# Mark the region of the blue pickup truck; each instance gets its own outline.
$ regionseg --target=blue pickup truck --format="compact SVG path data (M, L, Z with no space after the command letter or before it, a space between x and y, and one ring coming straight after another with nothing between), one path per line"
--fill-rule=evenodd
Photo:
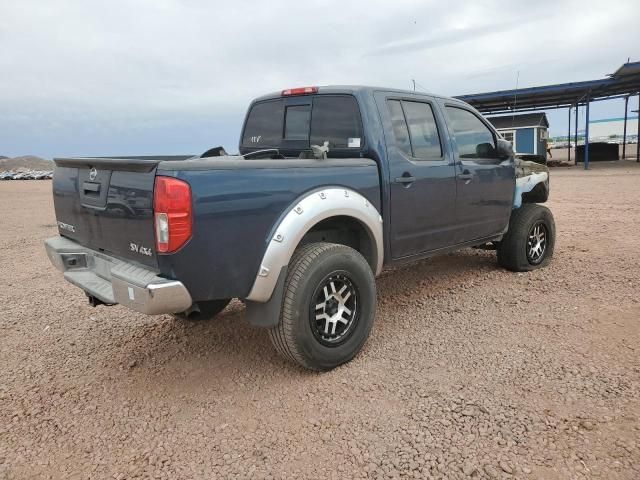
M245 302L248 322L267 329L275 348L285 357L311 370L328 370L353 358L365 344L377 312L375 278L385 267L469 247L496 248L498 264L512 271L526 271L546 266L554 253L555 227L551 212L541 205L550 193L547 167L514 159L512 148L476 110L456 99L407 91L359 86L297 87L258 98L250 104L243 127L238 155L228 155L220 146L197 156L56 158L53 191L59 236L45 240L47 255L68 281L83 289L93 306L119 304L146 315L173 314L179 319L206 320L221 312L234 297Z

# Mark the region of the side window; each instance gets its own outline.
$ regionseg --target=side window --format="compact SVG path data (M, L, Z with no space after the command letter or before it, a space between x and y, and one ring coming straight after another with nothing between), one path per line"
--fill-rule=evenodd
M513 147L514 141L514 132L512 131L502 131L500 133L503 139L511 143Z
M313 100L313 112L311 118L311 145L321 145L328 140L330 148L361 148L364 143L360 111L356 100L353 96L342 95L328 96L318 95Z
M459 157L463 159L490 159L496 157L494 136L491 131L477 116L470 112L460 108L447 106L446 109L454 134L458 151Z
M414 157L426 159L442 156L441 145L436 123L431 105L421 102L407 101L403 101L402 104L409 129L410 139Z
M388 100L388 106L397 147L406 154L410 156L412 155L410 139L408 130L400 100Z
M308 140L309 134L309 128L311 116L311 105L296 105L286 107L284 138L287 140Z

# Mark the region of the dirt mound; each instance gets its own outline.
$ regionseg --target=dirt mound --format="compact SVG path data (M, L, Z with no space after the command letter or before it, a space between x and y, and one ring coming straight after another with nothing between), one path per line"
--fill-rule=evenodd
M54 162L35 156L28 155L24 156L20 156L12 158L4 157L0 156L0 171L15 170L53 170Z
M552 160L547 160L547 163L546 163L548 167L571 167L576 165L572 162L571 163L564 160L556 160L550 159Z

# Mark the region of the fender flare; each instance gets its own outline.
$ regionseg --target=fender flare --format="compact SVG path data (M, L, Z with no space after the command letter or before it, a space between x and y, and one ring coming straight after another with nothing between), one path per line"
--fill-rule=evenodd
M299 199L284 216L273 231L252 288L246 300L257 302L266 302L271 298L282 269L287 266L296 248L306 233L315 225L325 219L336 216L348 216L358 220L366 229L373 243L373 260L374 274L378 276L382 269L384 258L383 229L382 218L377 209L363 196L352 189L336 186L329 186L309 193Z
M538 184L547 182L549 178L548 172L537 172L522 177L516 178L516 187L514 192L513 207L515 209L520 208L522 204L524 194L532 191Z

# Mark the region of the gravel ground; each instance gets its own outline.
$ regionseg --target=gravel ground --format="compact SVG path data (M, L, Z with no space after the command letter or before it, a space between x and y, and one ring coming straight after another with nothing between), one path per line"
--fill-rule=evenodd
M494 252L468 250L385 273L379 281L379 313L371 336L362 353L351 363L325 374L307 373L277 357L265 332L246 325L241 304L235 301L220 318L206 324L182 323L167 316L145 318L119 307L91 309L81 292L64 281L47 260L41 240L56 233L49 182L0 182L0 299L0 479L45 478L449 478L640 479L640 307L638 291L640 272L640 169L634 161L594 166L590 173L571 168L552 171L552 202L559 234L554 260L548 269L519 275L497 269Z

